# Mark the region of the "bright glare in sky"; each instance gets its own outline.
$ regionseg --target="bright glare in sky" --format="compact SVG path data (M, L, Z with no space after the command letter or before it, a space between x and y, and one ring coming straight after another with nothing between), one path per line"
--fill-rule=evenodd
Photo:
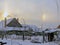
M20 19L21 17L24 17L26 24L30 24L30 25L32 24L37 26L40 27L41 24L42 24L43 21L44 25L46 25L46 27L54 27L55 28L55 26L60 25L60 23L57 22L59 16L60 17L60 16L57 15L57 6L55 0L53 1L53 0L29 0L28 2L27 0L0 0L0 13L2 12L2 14L0 14L0 20L2 20L3 17L3 21L5 17L10 18L10 15L13 18L13 17L16 17ZM60 8L60 1L58 1L58 3L59 5L58 5L58 8ZM51 23L52 25L50 25ZM60 12L60 11L59 11ZM60 13L59 14L60 14ZM60 18L59 18L60 19ZM20 20L19 20L20 21Z
M5 17L7 17L8 16L8 12L6 10L3 15Z

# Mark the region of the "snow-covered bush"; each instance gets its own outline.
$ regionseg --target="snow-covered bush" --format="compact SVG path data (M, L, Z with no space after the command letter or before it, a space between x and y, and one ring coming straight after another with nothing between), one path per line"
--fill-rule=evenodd
M31 42L36 43L41 43L43 41L43 37L41 36L35 36L31 37Z

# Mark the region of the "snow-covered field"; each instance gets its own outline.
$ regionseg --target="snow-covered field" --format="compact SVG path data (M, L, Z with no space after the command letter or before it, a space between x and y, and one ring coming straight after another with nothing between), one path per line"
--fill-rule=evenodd
M4 45L59 45L54 42L50 42L44 43L33 43L29 40L26 40L22 41L24 40L20 40L10 39L5 40L7 39L5 39L1 40L0 38L0 41L5 42L6 42L8 43Z

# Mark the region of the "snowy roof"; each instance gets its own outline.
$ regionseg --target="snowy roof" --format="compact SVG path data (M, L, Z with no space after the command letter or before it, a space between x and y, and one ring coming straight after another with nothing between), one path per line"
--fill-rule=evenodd
M55 29L58 31L60 31L60 29Z
M7 27L9 26L4 27L5 25L5 21L3 20L1 21L0 22L0 29L1 31L6 30L4 31L11 30L21 30L19 29L23 30L23 28L18 27L20 28L16 27ZM10 18L12 19L7 19L6 21L6 25L10 23L14 18Z
M7 31L14 30L25 31L26 31L30 29L28 28L21 27L23 28L15 27L8 27L4 28L0 28L0 31Z
M5 21L3 20L1 21L0 22L0 28L4 28L5 24ZM7 24L11 21L12 21L13 18L9 19L6 21L6 25Z
M6 25L6 26L11 27L22 27L22 26L16 18L14 18L7 24Z
M14 20L13 24L14 22L18 24L14 24L16 25L19 24L17 25L21 24L19 22L15 22L17 21L16 18L11 18L6 20L6 25L7 25L12 21ZM0 28L3 28L5 25L5 21L3 20L1 21L0 22Z
M49 30L45 31L45 33L52 33L57 31L54 29Z

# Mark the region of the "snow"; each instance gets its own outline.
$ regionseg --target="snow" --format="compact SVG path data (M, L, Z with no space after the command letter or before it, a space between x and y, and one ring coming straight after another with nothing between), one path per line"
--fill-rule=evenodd
M6 42L8 43L4 45L59 45L53 42L43 43L31 43L30 40L24 40L26 41L20 40L19 40L7 39L8 40L5 39L1 40L0 38L0 41L5 42Z
M25 40L23 41L22 39L13 39L13 38L9 38L9 39L4 38L3 40L0 38L0 41L2 41L2 42L7 42L7 44L4 45L58 45L59 44L53 41L53 42L45 42L44 43L42 42L43 41L43 36L33 36L31 37L31 40ZM34 42L31 42L32 40L38 41L39 43L34 43ZM16 37L16 35L12 35L13 37ZM35 40L36 38L37 40ZM41 42L41 43L40 43Z
M56 29L56 30L60 32L60 29Z
M43 41L43 36L32 36L31 38L31 42L38 42L42 43Z
M10 38L6 40L5 38L2 40L0 39L0 41L2 41L2 42L7 42L7 44L4 45L59 45L54 42L47 42L47 43L42 43L43 42L43 37L42 36L33 36L33 37L31 37L31 40L25 40L24 41L22 39L13 39L13 38L16 38L16 35L11 35L12 36L11 39ZM5 30L5 31L8 31L8 30L21 30L24 31L25 29L28 30L29 28L32 28L33 29L33 31L39 32L38 31L42 31L38 29L38 27L34 25L28 25L27 28L23 28L23 27L22 28L18 28L18 27L6 27L6 28L4 28L4 21L2 21L0 22L0 30ZM55 32L56 30L49 30L49 31L46 31L46 33L51 33L51 32ZM41 43L32 43L32 41L42 42ZM9 23L13 19L9 20L9 21L7 20L7 23ZM17 36L18 37L18 36ZM20 38L20 37L19 37ZM21 38L22 38L22 37Z
M45 31L45 33L49 33L56 32L56 30L53 29Z

